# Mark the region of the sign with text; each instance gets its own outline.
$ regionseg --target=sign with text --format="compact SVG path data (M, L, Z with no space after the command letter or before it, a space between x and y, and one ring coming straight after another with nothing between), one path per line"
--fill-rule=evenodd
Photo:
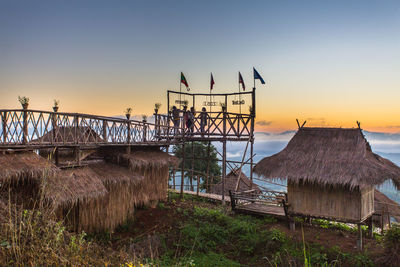
M213 102L205 101L203 102L203 106L217 106L217 102Z
M245 100L232 100L232 105L241 105L245 104Z
M188 105L188 101L186 100L175 100L175 103L178 104L184 105Z

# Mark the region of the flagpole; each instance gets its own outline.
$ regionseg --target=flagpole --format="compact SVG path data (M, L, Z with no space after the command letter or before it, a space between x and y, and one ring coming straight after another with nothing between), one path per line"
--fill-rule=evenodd
M182 77L182 73L181 71L180 81L179 85L180 83L180 87L179 102L179 108L181 111L181 91Z
M240 71L239 73L238 82L239 96L239 103L240 115L241 113L241 101L240 86Z

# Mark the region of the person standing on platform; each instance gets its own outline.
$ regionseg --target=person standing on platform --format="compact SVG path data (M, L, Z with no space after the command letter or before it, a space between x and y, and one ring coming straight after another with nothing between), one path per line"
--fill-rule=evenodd
M174 128L174 134L175 136L178 132L179 125L180 119L180 110L175 107L177 106L173 106L172 109L172 116Z
M188 127L191 134L193 135L194 133L195 116L196 113L194 107L191 107L190 111L188 115L189 119L189 125Z
M200 129L202 136L204 136L205 128L205 127L207 124L207 112L205 107L203 107L201 112L200 115Z

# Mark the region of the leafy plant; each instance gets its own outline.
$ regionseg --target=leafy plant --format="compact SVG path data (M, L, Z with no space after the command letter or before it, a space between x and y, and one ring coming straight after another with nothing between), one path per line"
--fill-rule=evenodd
M55 99L54 98L54 102L53 106L55 107L59 107L59 105L60 101Z
M157 109L158 110L161 106L163 104L159 103L155 103L155 109Z
M20 97L22 96L18 96L18 100L22 106L23 105L29 104L29 100L31 100L27 97L24 96Z
M130 115L131 115L132 109L133 108L129 107L125 109L124 113Z
M148 116L144 114L142 116L142 120L145 121L147 120Z

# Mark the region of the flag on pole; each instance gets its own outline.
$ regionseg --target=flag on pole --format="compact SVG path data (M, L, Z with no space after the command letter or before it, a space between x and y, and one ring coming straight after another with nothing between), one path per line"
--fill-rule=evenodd
M259 79L262 84L265 84L265 82L261 76L253 66L254 80Z
M245 91L245 85L244 81L240 72L239 73L239 85L242 84L243 91Z
M215 83L213 77L212 72L211 75L210 86L210 90L212 90Z
M181 83L183 83L186 87L187 91L190 91L190 89L188 85L188 83L182 71L181 74Z

